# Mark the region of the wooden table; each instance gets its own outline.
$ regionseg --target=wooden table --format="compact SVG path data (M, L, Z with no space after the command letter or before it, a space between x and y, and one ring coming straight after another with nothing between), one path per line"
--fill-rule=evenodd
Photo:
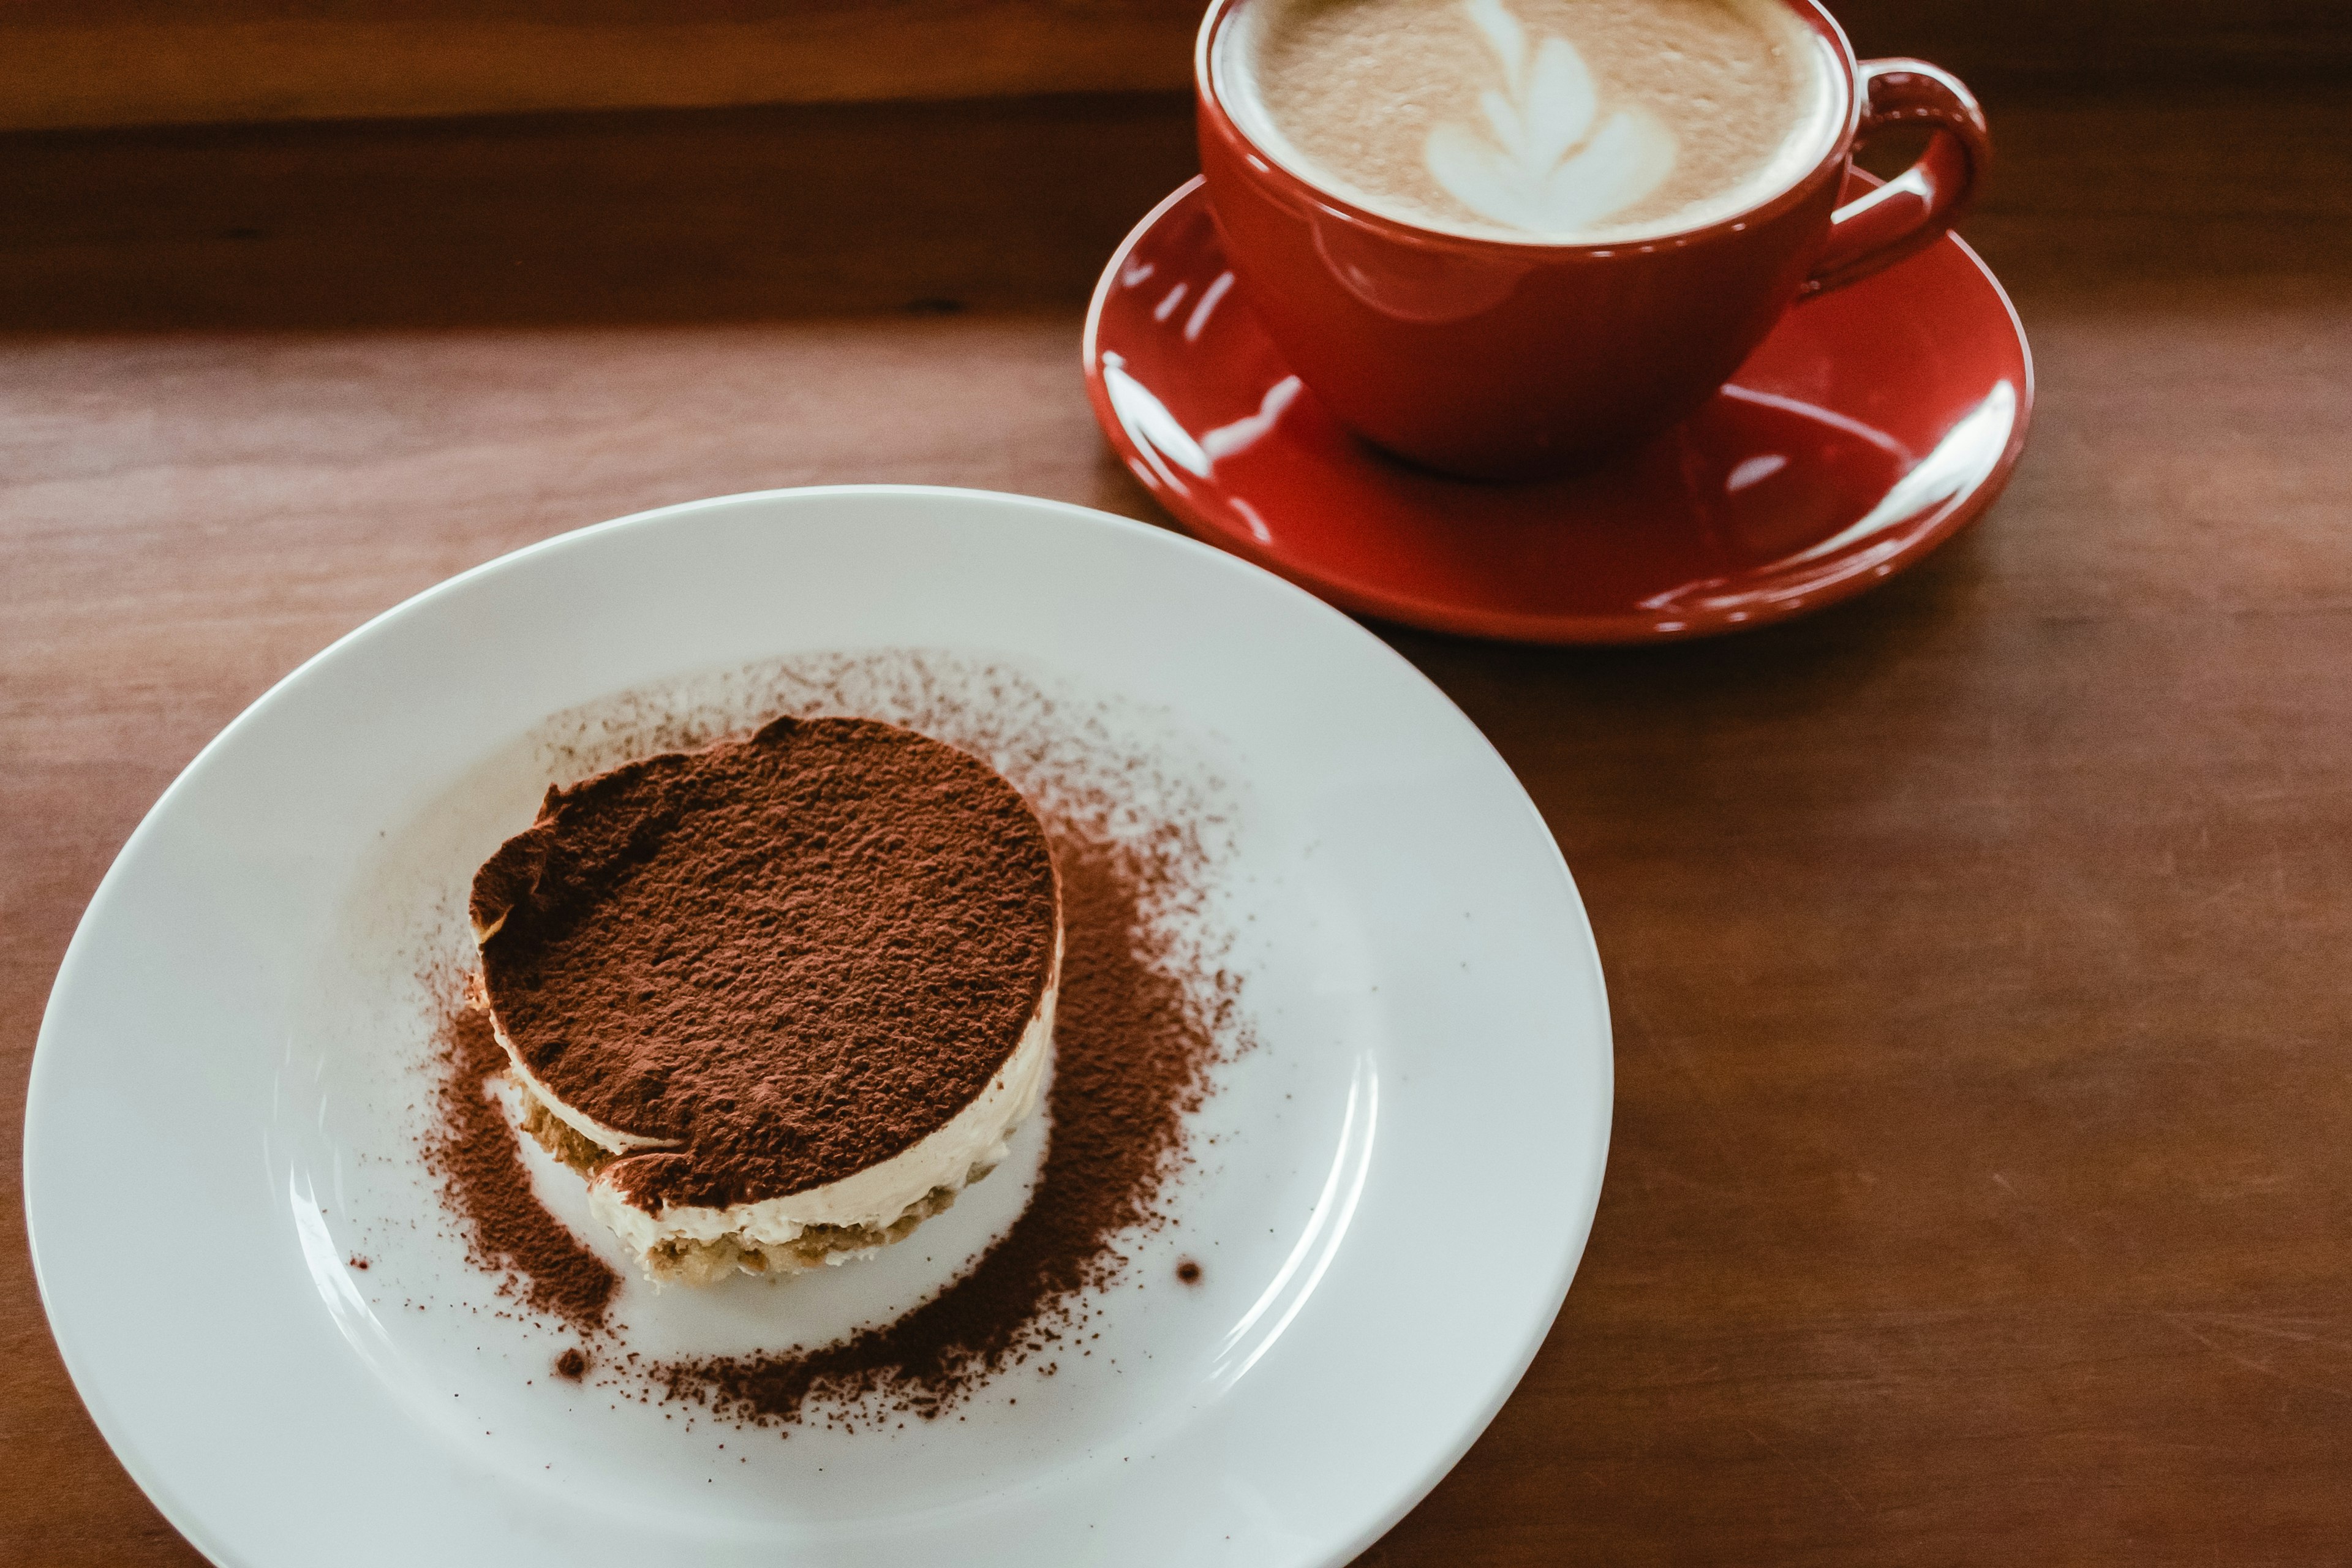
M1645 651L1563 653L1389 633L1494 739L1541 805L1589 900L1616 1011L1619 1099L1607 1189L1577 1286L1520 1392L1454 1473L1366 1563L2318 1563L2352 1552L2352 160L2341 101L2312 90L1990 99L2004 164L1970 235L2015 291L2042 374L2034 440L2007 499L1931 563L1848 607L1746 638ZM1190 163L1182 101L1156 97L487 122L16 137L0 144L0 1123L15 1137L38 1014L75 921L113 853L163 785L212 733L307 654L438 578L544 535L656 503L778 484L895 479L1004 488L1154 516L1092 428L1076 371L1083 291L1118 236ZM119 1565L195 1561L107 1454L57 1362L29 1272L10 1155L0 1249L0 1563Z

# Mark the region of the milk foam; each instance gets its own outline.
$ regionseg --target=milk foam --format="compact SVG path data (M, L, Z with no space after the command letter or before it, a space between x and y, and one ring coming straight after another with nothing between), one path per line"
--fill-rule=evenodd
M1772 0L1729 0L1718 11L1749 29L1768 64L1791 76L1790 123L1775 147L1746 160L1755 166L1726 178L1723 124L1741 112L1706 99L1707 66L1695 62L1683 72L1698 91L1679 93L1672 106L1696 135L1714 138L1686 160L1684 140L1649 101L1601 79L1580 42L1549 26L1531 27L1510 0L1433 0L1409 16L1417 27L1442 20L1477 46L1423 61L1411 53L1411 42L1367 29L1336 35L1324 47L1329 80L1302 81L1300 63L1286 59L1270 95L1257 75L1267 33L1315 5L1345 25L1341 0L1252 0L1224 30L1212 61L1221 98L1246 134L1297 174L1352 203L1420 226L1490 237L1578 244L1637 239L1703 226L1762 202L1811 168L1835 137L1843 95L1834 92L1827 49ZM1325 151L1336 148L1377 178L1370 182L1300 146L1319 130ZM1289 133L1267 106L1269 95L1285 100L1302 135ZM1675 193L1669 184L1677 174L1708 188ZM1407 140L1416 116L1430 122L1415 147ZM1365 89L1369 70L1389 71L1376 90ZM1367 68L1386 45L1393 58ZM1627 52L1625 37L1598 40ZM1654 51L1663 63L1676 54L1667 46Z
M1470 210L1507 227L1540 234L1571 233L1592 226L1654 191L1674 167L1677 139L1656 117L1640 107L1617 108L1594 130L1601 110L1597 87L1580 52L1565 37L1546 36L1530 49L1525 29L1502 0L1462 0L1463 7L1496 54L1502 80L1477 96L1483 124L1447 120L1430 131L1424 145L1424 165L1441 188Z

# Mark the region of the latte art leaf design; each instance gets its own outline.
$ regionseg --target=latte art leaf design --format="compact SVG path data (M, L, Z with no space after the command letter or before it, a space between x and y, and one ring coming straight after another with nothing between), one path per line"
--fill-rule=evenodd
M1548 35L1530 50L1526 30L1501 0L1464 0L1465 8L1503 68L1503 86L1479 94L1484 128L1450 121L1432 130L1424 145L1424 163L1438 185L1473 212L1498 224L1540 235L1559 235L1591 226L1648 195L1668 176L1675 161L1675 138L1656 118L1638 107L1614 110L1601 122L1598 89L1581 56L1567 38Z

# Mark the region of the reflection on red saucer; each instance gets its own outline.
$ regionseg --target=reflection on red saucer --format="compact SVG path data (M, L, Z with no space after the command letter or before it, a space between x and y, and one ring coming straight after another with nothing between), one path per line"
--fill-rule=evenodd
M1547 643L1625 643L1703 635L1771 622L1849 597L1919 559L1977 516L1997 495L2022 447L2032 397L2030 354L2009 300L1972 250L1950 237L1884 273L1795 307L1723 390L1685 423L1601 468L1563 480L1497 485L1441 479L1391 460L1348 435L1286 369L1236 289L1198 179L1165 201L1128 237L1098 285L1087 321L1084 362L1097 419L1136 475L1192 531L1358 613L1442 631Z

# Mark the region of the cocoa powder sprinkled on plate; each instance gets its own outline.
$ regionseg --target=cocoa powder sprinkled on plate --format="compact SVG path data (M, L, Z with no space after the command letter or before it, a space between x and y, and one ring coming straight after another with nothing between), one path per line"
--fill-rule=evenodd
M427 1168L438 1178L444 1206L457 1219L473 1262L501 1279L501 1291L530 1309L590 1332L602 1330L619 1277L539 1202L520 1155L516 1131L492 1096L492 1083L509 1066L485 1013L461 1004L452 1007L444 1020L437 1055L439 1080L423 1152Z

